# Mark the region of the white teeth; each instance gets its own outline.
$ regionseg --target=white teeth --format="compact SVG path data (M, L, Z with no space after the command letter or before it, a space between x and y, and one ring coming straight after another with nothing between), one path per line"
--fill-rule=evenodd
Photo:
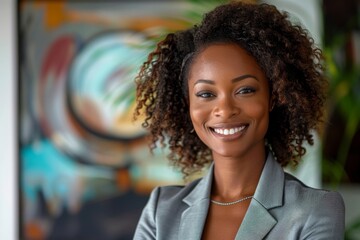
M240 127L227 129L219 128L214 128L214 131L219 134L224 135L232 135L238 132L243 130L246 127L244 126Z

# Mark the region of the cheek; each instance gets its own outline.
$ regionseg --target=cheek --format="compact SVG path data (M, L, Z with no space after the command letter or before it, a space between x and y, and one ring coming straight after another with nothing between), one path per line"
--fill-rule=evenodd
M209 115L208 116L209 110L211 113L211 104L205 104L194 96L192 96L190 95L189 102L189 109L191 120L193 123L193 125L199 125L205 122ZM190 92L191 93L189 94L195 95L194 94Z
M249 113L257 123L258 126L256 127L260 128L261 131L267 131L269 120L269 108L268 103L261 102L263 103L255 104L253 105L248 108Z
M190 107L190 116L193 126L194 129L197 136L206 146L210 147L212 145L207 141L209 141L208 134L206 128L206 122L208 121L209 115L205 109L205 107L193 106L195 107Z
M194 101L190 106L190 117L194 128L197 135L202 142L207 146L209 146L209 142L208 141L209 139L207 135L208 133L206 129L206 124L208 121L210 117L211 113L211 107L209 107L210 103L209 105L199 104L194 104Z
M193 123L193 125L199 125L205 122L207 117L206 108L203 106L202 106L195 104L191 104L190 107L190 114L191 120Z
M269 112L268 110L268 106L267 105L262 103L263 104L254 104L249 110L254 117L261 118L267 116Z

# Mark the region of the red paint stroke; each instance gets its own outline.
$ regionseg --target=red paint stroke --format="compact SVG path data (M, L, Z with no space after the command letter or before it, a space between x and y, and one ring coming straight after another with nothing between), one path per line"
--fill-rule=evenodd
M39 96L38 101L39 105L39 116L40 124L45 134L48 136L51 134L51 125L46 118L49 113L45 113L45 105L52 104L52 99L45 99L45 91L56 91L61 88L66 84L59 81L66 81L66 76L68 73L71 61L72 60L76 50L76 41L74 37L70 35L64 35L59 37L51 44L49 46L45 52L41 67L40 74L40 81L38 86L39 92Z
M75 50L75 41L74 37L70 36L64 36L55 40L53 44L51 44L45 54L45 56L43 59L43 63L41 69L40 78L42 82L46 81L46 77L51 71L58 80L63 75L67 73L70 62L74 54Z

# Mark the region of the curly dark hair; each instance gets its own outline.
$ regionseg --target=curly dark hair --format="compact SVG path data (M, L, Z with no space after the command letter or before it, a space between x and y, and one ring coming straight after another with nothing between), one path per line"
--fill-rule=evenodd
M270 114L269 126L266 135L266 140L270 143L279 163L284 167L291 162L296 164L306 151L303 145L304 141L313 144L312 130L316 129L321 121L325 99L326 80L323 75L322 54L320 49L315 46L313 40L304 29L290 22L286 13L279 12L274 6L266 4L253 4L238 2L233 2L219 6L205 15L200 25L187 30L168 34L164 40L160 42L143 65L137 78L137 100L136 117L143 109L146 117L143 126L149 129L152 137L151 148L156 148L158 140L163 145L168 144L172 153L168 157L174 165L180 167L186 176L195 171L199 170L206 164L212 161L211 152L192 130L193 128L189 112L187 82L187 72L192 61L199 52L211 43L234 43L243 48L254 57L264 72L269 82L270 91L274 106Z

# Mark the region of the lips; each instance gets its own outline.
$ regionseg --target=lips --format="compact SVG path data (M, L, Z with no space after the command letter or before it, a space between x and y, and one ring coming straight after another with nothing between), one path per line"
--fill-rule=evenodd
M229 125L222 125L210 127L211 131L215 134L219 136L228 137L233 137L241 135L245 130L247 128L248 124L238 124L236 125L233 124Z
M214 131L219 134L224 135L232 135L237 133L243 130L246 126L244 124L244 126L232 128L213 128Z

